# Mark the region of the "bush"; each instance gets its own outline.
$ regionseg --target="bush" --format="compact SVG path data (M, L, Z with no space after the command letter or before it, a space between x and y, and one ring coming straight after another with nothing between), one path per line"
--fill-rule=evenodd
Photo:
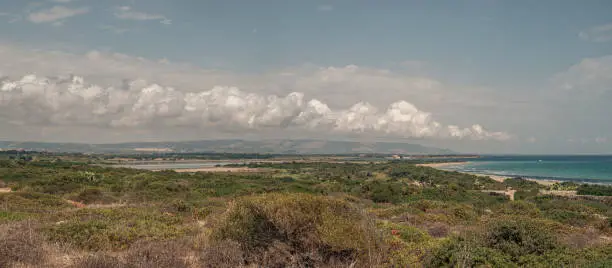
M83 190L75 197L70 199L79 202L86 204L101 203L112 203L114 200L114 198L105 195L100 189L96 188L88 188Z
M501 207L500 212L504 214L511 215L519 215L533 217L537 217L540 215L540 211L536 205L532 203L524 201L516 201L514 202L510 202L506 203Z
M28 213L40 213L56 211L61 209L70 207L69 204L60 198L52 195L38 193L20 192L13 192L9 193L0 193L0 208L4 209L12 214L19 212Z
M581 213L568 210L558 209L552 209L545 212L545 217L558 221L562 223L567 224L574 226L584 226L588 224L590 217L586 215Z
M267 251L269 246L275 243L281 243L289 246L291 250L300 263L305 264L316 261L317 257L324 263L334 260L340 260L346 262L361 258L364 265L369 260L364 257L370 254L374 254L374 250L380 246L375 229L365 214L346 201L332 198L305 194L267 194L259 196L241 198L231 204L220 223L213 229L213 238L217 241L229 240L239 242L246 255L247 260L254 261L259 254Z
M541 185L534 181L525 179L520 177L515 177L517 178L511 178L504 180L503 184L516 190L527 190L538 189L542 187Z
M510 256L513 260L517 260L522 256L530 254L540 255L546 252L554 249L559 246L557 239L550 229L542 222L532 220L528 218L514 218L503 218L495 221L490 224L484 238L484 242L486 246L500 251Z
M82 209L70 212L65 217L67 219L60 224L54 224L45 228L49 238L54 241L71 244L84 249L92 250L121 249L129 247L133 243L141 239L160 240L166 240L176 238L183 235L189 230L187 226L182 225L182 219L175 216L163 214L158 211L145 208L141 208L121 207L122 208L102 209Z
M438 248L425 258L424 263L425 263L424 267L514 267L513 263L509 256L498 250L482 246L476 241L462 237L454 237L444 242L441 247Z
M582 195L587 195L606 196L612 196L612 187L610 186L603 185L589 184L582 184L584 185L580 185L577 189L577 194Z

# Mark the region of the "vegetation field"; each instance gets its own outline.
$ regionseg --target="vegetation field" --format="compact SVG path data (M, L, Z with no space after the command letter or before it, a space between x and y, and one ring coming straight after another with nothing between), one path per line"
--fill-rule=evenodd
M73 157L66 159L47 156L36 158L19 158L0 160L0 188L11 190L0 191L0 267L612 267L612 201L610 187L566 184L546 186L518 178L499 182L489 178L439 170L404 162L348 163L311 162L255 163L247 166L267 171L258 173L223 172L219 173L180 173L172 171L151 171L100 166L96 159ZM544 194L544 190L573 190L580 194L568 197ZM487 191L503 191L509 188L516 190L515 200Z

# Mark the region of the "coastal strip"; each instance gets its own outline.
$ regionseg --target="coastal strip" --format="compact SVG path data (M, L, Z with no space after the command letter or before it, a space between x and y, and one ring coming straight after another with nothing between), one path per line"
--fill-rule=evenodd
M417 166L423 166L435 168L440 170L449 171L444 169L444 167L464 165L470 163L467 161L463 161L461 162L453 162L433 163L429 163L417 164ZM488 177L496 181L501 182L505 181L507 179L513 178L518 176L505 176L476 173L456 171L461 173L484 177ZM546 179L538 179L525 177L521 176L523 179L536 182L541 185L548 186L552 185L556 183L562 182L558 180Z

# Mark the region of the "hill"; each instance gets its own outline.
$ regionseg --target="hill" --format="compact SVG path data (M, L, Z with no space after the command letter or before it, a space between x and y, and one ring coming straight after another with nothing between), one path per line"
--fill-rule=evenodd
M201 141L161 142L136 142L109 144L58 143L0 141L0 149L18 149L59 152L89 152L93 153L112 152L128 153L133 152L214 152L237 153L264 153L287 154L346 154L369 153L392 154L456 154L451 150L399 142L368 142L312 140L264 140L258 141L236 140L203 140Z

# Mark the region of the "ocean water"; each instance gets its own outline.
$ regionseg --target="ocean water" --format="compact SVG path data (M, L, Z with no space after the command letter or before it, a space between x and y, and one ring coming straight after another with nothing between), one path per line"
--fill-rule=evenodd
M518 176L539 179L553 179L569 181L612 184L612 156L486 156L476 159L471 159L465 164L449 166L444 167L443 169L456 171L505 176Z

